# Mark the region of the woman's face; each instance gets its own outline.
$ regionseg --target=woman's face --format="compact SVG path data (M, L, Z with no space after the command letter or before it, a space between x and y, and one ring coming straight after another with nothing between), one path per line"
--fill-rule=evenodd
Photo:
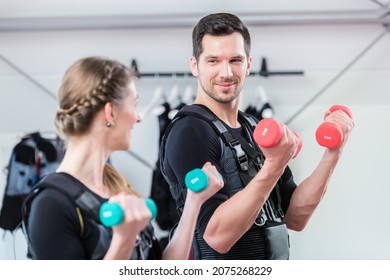
M138 98L134 82L131 82L127 89L128 93L124 99L123 98L123 103L119 106L117 106L117 116L114 127L118 135L115 135L113 140L116 142L116 150L128 150L131 145L131 133L133 128L135 124L141 121L140 115L137 110Z

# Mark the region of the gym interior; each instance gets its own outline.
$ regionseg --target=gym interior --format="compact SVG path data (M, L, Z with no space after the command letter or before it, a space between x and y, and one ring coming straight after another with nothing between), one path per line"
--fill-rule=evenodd
M381 260L390 258L390 219L386 216L390 211L390 187L385 176L390 156L386 124L390 119L390 2L386 0L335 0L311 1L307 0L255 1L181 1L131 0L46 1L0 0L0 149L0 193L1 199L5 191L7 176L6 168L13 148L25 134L38 131L44 135L55 135L53 119L57 106L56 92L62 75L69 65L81 57L96 55L109 57L137 69L140 75L136 83L142 120L134 129L131 150L127 152L116 152L111 159L114 166L131 181L133 185L145 198L150 195L153 171L158 157L159 139L158 115L163 101L168 101L174 109L182 100L189 104L196 93L196 79L189 74L189 60L192 51L191 40L192 28L202 16L215 12L228 12L236 14L247 24L252 38L252 68L242 93L240 108L244 110L251 105L260 108L267 102L272 109L272 116L301 135L303 145L300 154L289 164L298 183L309 175L320 159L324 150L315 140L315 131L322 122L325 111L334 104L347 105L353 113L355 127L331 180L326 194L307 227L301 232L290 231L291 260ZM0 260L26 259L26 242L21 229L11 232L0 228ZM163 236L168 233L155 224L157 236Z

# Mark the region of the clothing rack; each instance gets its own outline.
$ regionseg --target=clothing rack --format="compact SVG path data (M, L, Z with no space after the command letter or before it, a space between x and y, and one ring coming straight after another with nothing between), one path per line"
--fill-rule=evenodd
M175 77L182 78L188 78L193 77L192 72L183 72L179 71L173 72L140 72L137 63L134 58L131 62L130 67L138 78L149 77L155 78L166 77L177 78ZM300 70L288 70L284 71L282 70L274 71L269 71L267 61L265 57L261 58L260 69L259 71L251 71L248 76L259 76L266 77L278 75L304 75L304 71Z

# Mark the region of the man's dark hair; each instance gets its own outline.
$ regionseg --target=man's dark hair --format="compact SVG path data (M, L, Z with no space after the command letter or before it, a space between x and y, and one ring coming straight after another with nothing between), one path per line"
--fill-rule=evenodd
M213 36L226 36L236 32L240 33L243 36L246 55L249 57L250 50L251 46L251 40L250 35L248 29L237 16L227 13L213 13L215 14L210 14L202 18L194 28L192 34L193 52L193 56L198 60L200 55L203 51L202 46L202 41L203 37L207 34Z

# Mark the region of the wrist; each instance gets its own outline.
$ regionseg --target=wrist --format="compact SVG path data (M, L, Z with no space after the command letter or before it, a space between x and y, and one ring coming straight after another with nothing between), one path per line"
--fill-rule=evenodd
M106 254L105 259L110 259L123 260L128 259L130 258L134 248L134 246L136 242L137 235L130 234L124 238L118 234L114 233L111 241L109 249Z
M336 149L329 149L327 148L324 153L323 156L323 160L333 163L337 163L340 158L342 154L342 148Z
M281 165L278 163L274 161L270 161L266 159L259 173L258 173L267 178L277 178L281 177L284 172L286 165Z
M187 190L186 203L184 204L196 211L199 211L201 207L204 202L200 196L196 193L190 190Z

